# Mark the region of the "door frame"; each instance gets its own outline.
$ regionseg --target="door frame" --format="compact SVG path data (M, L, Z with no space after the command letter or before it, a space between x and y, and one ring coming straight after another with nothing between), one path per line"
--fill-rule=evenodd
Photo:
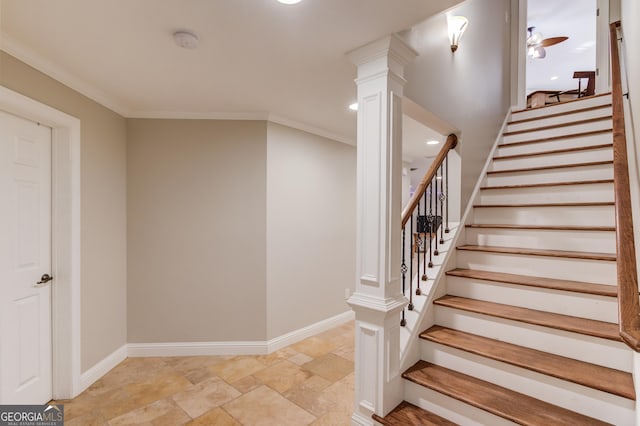
M512 59L511 67L512 77L512 92L511 103L518 109L526 108L526 37L528 0L512 0L512 14L511 39L516 41L518 45L511 47ZM596 41L596 94L605 93L611 90L610 71L609 33L608 29L610 18L610 0L596 0L596 6L599 11L596 21L597 30ZM515 8L517 3L517 12Z
M512 74L511 89L511 103L514 109L525 109L527 104L526 95L526 62L527 58L526 39L528 0L511 0L512 11L511 16L511 38L512 42L511 49L511 70Z
M610 0L596 0L598 13L596 21L596 94L605 93L611 91L610 52L610 34L609 30L610 16Z
M81 361L80 306L81 255L80 246L81 219L80 190L80 120L76 118L0 85L0 110L52 127L52 274L55 278L52 287L52 393L53 399L71 399L80 392Z

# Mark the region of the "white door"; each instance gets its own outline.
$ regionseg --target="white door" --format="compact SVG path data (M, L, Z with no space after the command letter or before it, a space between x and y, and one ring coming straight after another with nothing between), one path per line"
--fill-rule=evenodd
M40 284L44 274L51 274L51 129L0 111L0 404L43 404L51 399L52 391L51 293L51 286L55 281Z

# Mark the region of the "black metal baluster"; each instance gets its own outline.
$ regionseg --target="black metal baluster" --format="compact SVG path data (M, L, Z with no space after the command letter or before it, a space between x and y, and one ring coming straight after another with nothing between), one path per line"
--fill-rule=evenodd
M424 234L422 238L424 248L423 255L423 274L421 278L423 282L428 280L426 273L427 263L426 257L427 253L426 240L428 227L427 229L428 222L427 219L428 218L427 213L427 196L426 191L422 199L423 202L424 216L423 228ZM418 284L418 290L419 288L419 282Z
M444 203L445 195L443 191L443 184L444 186L443 179L443 165L441 162L440 169L440 192L439 197L441 214L444 219ZM441 223L440 230L440 244L444 244L444 223Z
M406 246L406 241L405 237L406 229L406 224L402 230L402 263L401 267L402 279L402 291L405 296L406 294L406 284L405 286L407 267L405 262ZM402 326L406 326L405 311L403 308L401 315L402 316L400 324Z
M434 256L439 256L438 243L437 233L438 227L438 220L437 222L438 214L438 180L437 171L436 169L435 183L434 187L435 187L434 201L435 207L435 214L433 223L432 227L432 231L434 231L435 235L434 242L435 240L435 245Z
M417 275L420 275L420 265L421 251L426 249L421 236L422 226L420 203L418 201L417 208L417 213L416 234L413 235L413 240L417 247ZM421 295L420 284L420 280L418 277L417 282L416 295Z
M450 232L449 225L449 210L448 189L449 185L448 184L449 175L448 170L449 170L448 165L448 159L449 153L445 158L445 166L446 174L445 178L446 180L445 185L445 189L446 211L446 222L445 233L449 233Z
M408 309L412 311L414 307L412 300L413 292L412 288L413 270L413 256L414 258L413 240L412 242L410 252L410 259L409 272L410 270L409 279L409 302ZM410 235L413 236L414 232L413 233L414 227L414 215L415 214L411 213Z
M428 222L429 244L429 262L428 267L431 268L433 267L432 256L433 252L432 239L433 215L433 180L429 184L429 207ZM426 243L426 237L425 240Z

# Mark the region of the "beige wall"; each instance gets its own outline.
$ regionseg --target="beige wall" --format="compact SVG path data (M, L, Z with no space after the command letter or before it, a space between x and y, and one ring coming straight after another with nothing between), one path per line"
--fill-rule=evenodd
M0 51L0 84L6 87L80 119L81 123L81 233L82 258L81 263L81 369L85 371L126 343L126 258L127 254L126 237L126 126L125 119L5 53Z
M355 274L356 154L355 147L269 122L267 141L267 337L270 339L350 310L345 301L345 287L353 291Z
M420 54L407 69L405 77L408 81L404 93L408 97L461 130L460 146L456 149L462 156L462 202L463 212L510 105L511 68L510 55L510 23L506 19L510 12L510 0L494 0L488 1L470 0L453 10L451 14L467 16L469 24L456 53L452 53L449 47L446 16L442 15L432 17L413 28L406 36L410 43Z
M127 173L128 181L128 339L130 343L252 340L264 340L266 335L266 265L266 121L160 120L129 119L128 126Z

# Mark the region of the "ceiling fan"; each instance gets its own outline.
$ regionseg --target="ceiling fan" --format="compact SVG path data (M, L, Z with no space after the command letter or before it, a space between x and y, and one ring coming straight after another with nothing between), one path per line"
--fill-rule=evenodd
M543 35L539 32L534 32L535 27L531 26L533 27L528 27L527 48L527 55L532 58L537 59L542 59L546 57L546 52L545 47L549 47L557 44L567 40L569 37L564 36L545 38L543 40Z

